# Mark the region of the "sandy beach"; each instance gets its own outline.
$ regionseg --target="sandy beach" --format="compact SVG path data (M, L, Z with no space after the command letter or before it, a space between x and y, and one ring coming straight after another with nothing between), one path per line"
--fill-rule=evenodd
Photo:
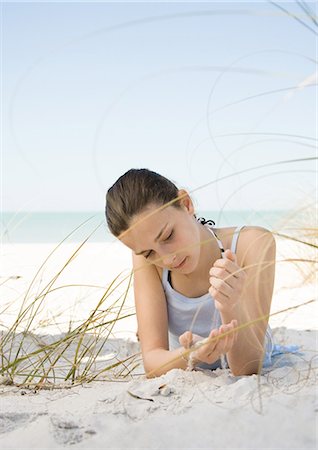
M26 304L50 286L49 291L28 328L29 334L24 337L24 345L32 350L32 335L45 336L46 342L64 334L85 320L96 306L105 289L120 272L123 280L100 308L115 304L111 314L128 315L112 327L107 341L97 359L93 369L97 372L110 363L134 356L129 362L131 371L121 365L110 371L102 372L99 378L90 382L78 382L73 386L59 378L55 379L56 389L35 389L8 383L7 376L1 377L0 448L48 448L173 449L178 448L225 449L315 449L317 444L317 412L318 408L316 387L317 359L317 303L313 302L270 317L269 323L273 330L275 343L300 345L301 353L277 355L272 367L263 370L261 375L234 377L227 369L186 371L175 368L159 378L145 379L139 344L135 335L137 328L132 289L128 293L123 310L119 306L128 285L131 266L131 252L121 244L117 243L86 243L62 273L54 279L80 244L64 244L56 250L36 276L38 269L57 244L4 244L1 250L1 327L4 331L14 323L26 293ZM317 298L316 279L312 274L313 266L284 261L288 258L304 257L302 249L284 239L277 239L277 261L272 313L304 303ZM64 363L75 355L76 341L67 350ZM57 376L66 372L62 366L57 369ZM18 333L13 349L21 343Z

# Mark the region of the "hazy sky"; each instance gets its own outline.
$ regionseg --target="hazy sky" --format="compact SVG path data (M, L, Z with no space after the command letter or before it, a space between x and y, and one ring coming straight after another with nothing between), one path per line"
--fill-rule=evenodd
M102 2L2 3L2 137L1 143L2 173L2 211L103 211L106 190L128 169L145 167L169 177L179 186L190 190L199 209L275 209L296 207L315 195L315 161L274 164L278 162L315 156L317 109L316 63L318 27L295 2L281 2L277 4L297 15L292 18L270 2L246 2L121 3ZM317 14L317 3L307 2L308 6Z

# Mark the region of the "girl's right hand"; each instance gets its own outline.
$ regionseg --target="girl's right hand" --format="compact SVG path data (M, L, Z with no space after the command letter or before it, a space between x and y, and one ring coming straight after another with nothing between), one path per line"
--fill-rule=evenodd
M238 332L235 331L225 336L219 337L219 339L213 339L196 350L191 353L195 362L203 362L209 364L211 364L220 359L221 354L224 354L228 352L236 341ZM204 338L189 331L187 331L179 337L179 342L186 350L204 339ZM233 319L229 324L223 324L217 329L212 329L207 339L220 336L224 333L234 329L237 325L237 320Z

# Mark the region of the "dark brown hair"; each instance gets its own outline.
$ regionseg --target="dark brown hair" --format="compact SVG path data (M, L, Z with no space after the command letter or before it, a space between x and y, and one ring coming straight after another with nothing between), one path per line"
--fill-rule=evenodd
M117 237L129 228L133 216L141 212L148 206L152 204L159 207L169 202L178 197L178 188L173 182L161 175L148 169L130 169L117 180L107 191L106 198L105 214L108 227L111 233ZM170 205L176 208L182 208L178 199Z

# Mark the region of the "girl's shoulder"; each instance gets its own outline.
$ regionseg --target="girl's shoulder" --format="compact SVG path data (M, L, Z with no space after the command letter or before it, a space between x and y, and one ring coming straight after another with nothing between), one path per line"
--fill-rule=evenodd
M261 226L253 225L246 225L240 229L235 251L237 258L237 262L240 267L245 267L248 259L252 253L257 259L260 247L264 246L267 248L268 243L274 241L271 231ZM223 228L215 229L216 233L223 244L224 249L231 249L231 246L234 234L237 227L227 227ZM267 240L269 236L270 241Z

